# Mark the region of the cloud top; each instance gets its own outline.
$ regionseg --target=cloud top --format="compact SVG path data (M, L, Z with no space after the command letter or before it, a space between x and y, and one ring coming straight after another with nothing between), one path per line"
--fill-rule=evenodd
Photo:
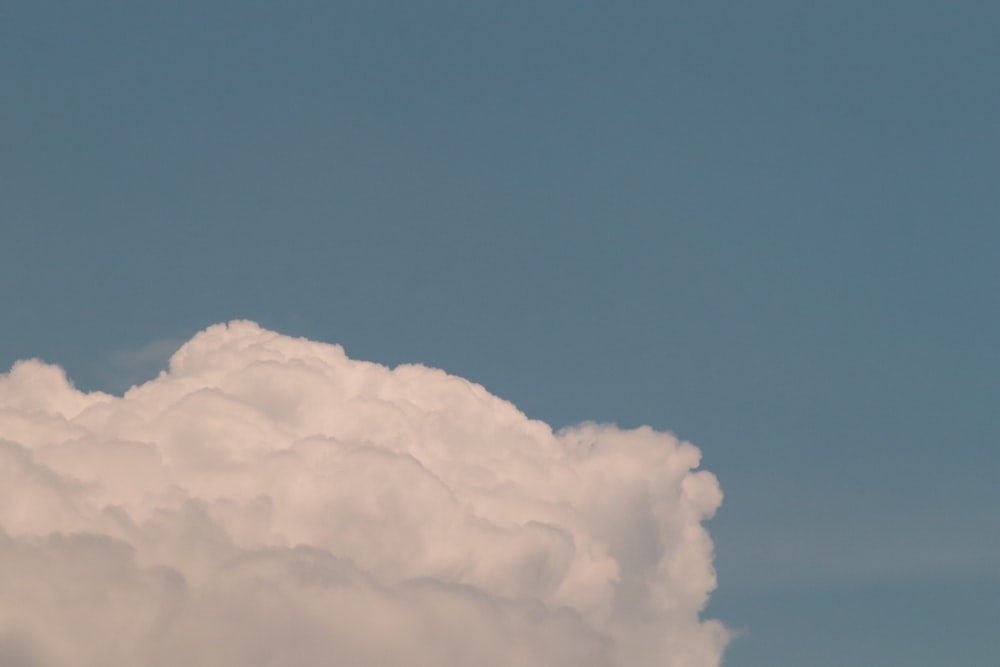
M16 667L171 665L250 666L465 667L469 665L537 667L715 667L729 636L720 623L698 618L715 583L711 541L701 522L713 514L723 498L713 475L697 469L700 453L694 446L646 427L627 431L609 425L583 424L556 432L474 383L422 365L385 366L347 358L342 347L279 335L244 320L199 332L171 357L168 372L119 396L77 392L60 368L34 360L19 362L0 379L0 604L0 664Z

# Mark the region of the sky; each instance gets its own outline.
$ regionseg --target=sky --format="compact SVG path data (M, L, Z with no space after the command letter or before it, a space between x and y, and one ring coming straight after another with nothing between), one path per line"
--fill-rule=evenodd
M469 380L554 428L590 421L669 432L697 446L726 497L708 527L719 581L706 613L734 631L724 664L738 666L982 664L1000 652L988 622L1000 613L1000 493L997 489L1000 371L998 308L1000 89L996 81L998 7L973 2L515 3L174 3L6 3L0 10L0 190L0 369L36 357L63 368L79 389L116 393L155 377L175 349L212 324L245 318L284 335L343 345L349 357L388 365L420 363Z

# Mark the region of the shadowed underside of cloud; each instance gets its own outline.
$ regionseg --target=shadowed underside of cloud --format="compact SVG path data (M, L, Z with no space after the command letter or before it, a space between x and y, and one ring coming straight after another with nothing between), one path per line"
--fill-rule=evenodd
M588 424L554 432L480 386L438 370L412 364L393 368L347 358L339 346L286 337L243 320L203 330L173 355L168 372L119 396L75 391L60 368L35 360L19 362L0 381L0 663L9 667L201 665L205 666L496 667L717 667L729 635L720 623L698 618L715 583L711 541L701 524L722 502L714 476L698 470L699 450L662 432Z

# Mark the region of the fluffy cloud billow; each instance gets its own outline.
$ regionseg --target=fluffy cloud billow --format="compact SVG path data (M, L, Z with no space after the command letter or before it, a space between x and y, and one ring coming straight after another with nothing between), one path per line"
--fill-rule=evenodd
M659 431L584 424L556 432L473 383L432 368L407 364L394 369L348 358L339 346L286 337L241 320L202 331L172 355L168 372L119 396L76 391L60 368L35 360L19 362L0 381L0 663L6 667L102 666L305 667L717 667L729 635L720 623L699 617L715 584L711 540L702 525L723 498L714 476L698 469L698 449Z

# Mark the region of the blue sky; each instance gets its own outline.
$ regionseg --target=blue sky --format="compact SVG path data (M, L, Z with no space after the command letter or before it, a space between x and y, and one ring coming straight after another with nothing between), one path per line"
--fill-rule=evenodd
M1000 380L998 287L1000 110L996 29L1000 10L983 3L424 3L111 3L9 3L0 10L0 60L5 90L0 112L0 303L0 364L35 355L64 366L80 387L119 390L154 373L172 347L206 325L240 316L286 333L342 343L351 356L391 364L416 360L474 380L556 427L587 419L668 429L698 445L727 495L712 523L720 582L709 612L748 633L727 652L731 666L984 664L1000 650L987 622L1000 612L1000 493L997 489Z

